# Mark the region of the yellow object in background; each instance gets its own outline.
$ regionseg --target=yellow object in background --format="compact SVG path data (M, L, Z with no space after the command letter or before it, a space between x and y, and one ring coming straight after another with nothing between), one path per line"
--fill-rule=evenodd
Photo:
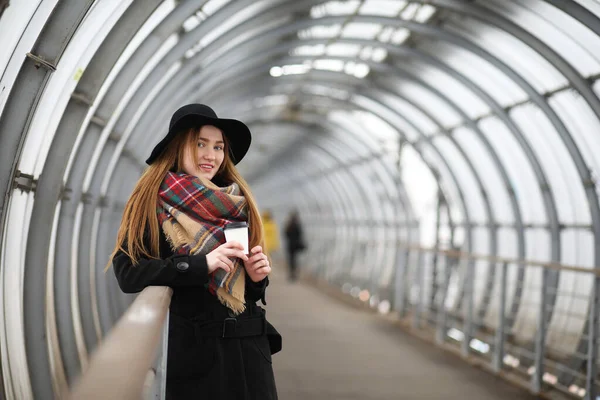
M262 219L264 232L266 252L264 253L270 254L278 250L280 246L278 228L269 211L264 211L262 214Z

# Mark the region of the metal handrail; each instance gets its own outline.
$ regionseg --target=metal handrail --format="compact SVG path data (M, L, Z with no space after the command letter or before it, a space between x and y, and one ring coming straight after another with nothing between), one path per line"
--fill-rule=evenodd
M66 398L72 400L105 399L122 400L137 398L141 398L147 374L156 357L156 352L159 348L162 332L172 295L172 289L168 287L156 286L149 286L140 293L94 353L87 369L78 380Z
M482 254L463 252L456 250L451 250L437 249L433 247L427 247L416 245L411 245L404 242L396 242L397 246L404 249L441 254L457 259L468 259L501 263L514 264L519 264L536 267L541 267L554 270L560 270L585 273L600 276L600 269L592 266L588 267L579 266L535 260L520 259L486 255ZM378 241L364 241L368 244L382 244Z

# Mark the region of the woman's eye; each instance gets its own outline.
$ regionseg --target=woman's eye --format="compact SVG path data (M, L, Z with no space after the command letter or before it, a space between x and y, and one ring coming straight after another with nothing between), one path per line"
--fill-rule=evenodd
M223 146L216 146L215 149L219 151L222 151L223 150Z
M204 145L204 143L202 142L198 142L198 147L203 147Z

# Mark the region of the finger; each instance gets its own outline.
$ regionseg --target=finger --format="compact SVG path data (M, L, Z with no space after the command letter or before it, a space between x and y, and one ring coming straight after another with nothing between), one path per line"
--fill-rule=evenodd
M254 270L257 271L261 268L267 267L269 266L268 261L264 260L261 260L254 264Z
M219 261L217 265L217 268L220 268L226 272L230 272L230 268L224 261L220 260Z
M264 260L264 259L261 254L256 254L252 256L248 259L248 260L249 263L253 264L260 261Z
M229 258L225 257L220 257L219 259L228 266L228 271L232 269L233 267L233 263Z
M260 268L256 271L256 274L261 275L268 275L272 270L270 266L264 266Z
M244 254L243 250L239 249L223 249L222 254L227 257L237 257L245 261L248 261L248 257Z
M220 246L221 247L224 249L238 249L243 250L244 248L242 244L240 242L236 241L230 241L225 243Z
M255 246L255 247L251 249L251 253L255 254L258 253L262 253L263 250L261 246Z

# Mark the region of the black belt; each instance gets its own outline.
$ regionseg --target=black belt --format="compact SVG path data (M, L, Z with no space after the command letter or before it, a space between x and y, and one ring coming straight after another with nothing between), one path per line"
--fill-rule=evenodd
M211 337L234 338L253 336L258 336L266 334L267 323L264 313L254 316L240 318L230 317L220 321L206 321L201 323L197 322L194 325L195 334L199 337Z

